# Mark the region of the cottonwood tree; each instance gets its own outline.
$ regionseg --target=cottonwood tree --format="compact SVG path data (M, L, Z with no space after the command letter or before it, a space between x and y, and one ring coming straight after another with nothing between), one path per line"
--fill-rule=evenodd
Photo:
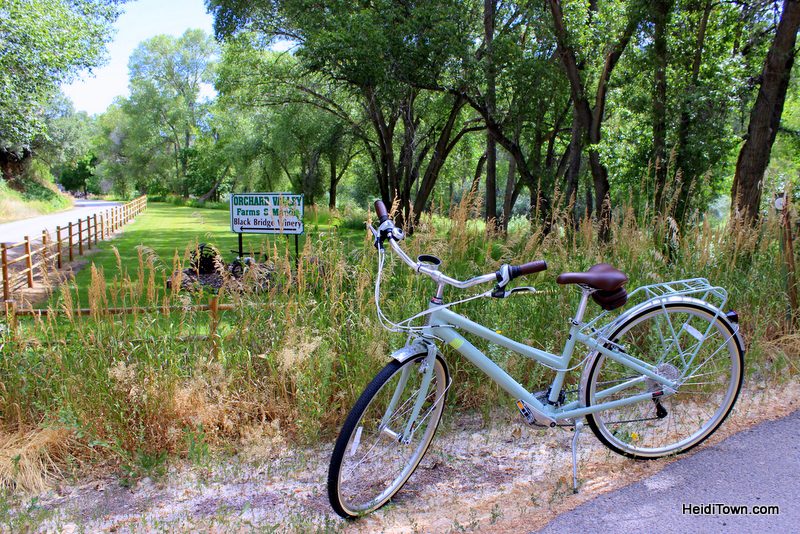
M155 166L159 169L157 174L162 177L170 175L168 190L188 198L191 188L188 173L196 139L201 135L208 133L209 103L203 99L201 92L205 84L213 84L217 46L213 39L201 30L187 30L181 37L159 35L143 42L135 49L129 62L131 96L123 102L122 109L132 120L128 123L130 136L138 139L136 144L131 143L128 158L135 158L137 166L148 168L152 173ZM165 165L172 168L168 174Z
M739 153L731 195L732 199L732 209L734 214L753 224L758 220L763 187L763 176L769 162L770 153L778 131L796 52L797 34L800 27L800 0L784 0L782 13L759 80L759 92L751 111L746 140Z
M330 9L308 9L307 3L300 0L245 2L234 0L213 0L208 2L215 17L217 35L229 40L245 31L255 32L256 37L249 42L263 46L277 38L289 39L296 44L299 72L285 80L293 90L292 100L307 102L334 113L352 126L373 166L383 201L390 203L397 197L400 207L399 220L413 222L425 208L447 157L461 138L469 132L481 129L461 117L467 99L441 90L448 75L453 77L472 47L471 33L481 9L473 2L454 0L430 0L408 4L382 0L358 8L338 5ZM329 97L335 94L344 94L356 104L354 114L347 103Z
M560 71L548 13L540 6L517 2L496 2L492 8L496 19L491 35L485 23L484 41L479 44L466 64L462 78L451 81L451 92L464 96L472 108L479 114L490 133L489 138L503 148L509 159L502 196L502 210L498 221L501 230L505 232L519 194L526 186L530 191L531 204L530 209L531 218L538 214L546 223L557 182L564 172L565 124L569 119L569 87ZM491 149L487 149L478 162L478 172L486 162L488 175ZM492 89L495 84L500 89L495 96ZM492 181L487 177L487 190Z
M34 154L33 139L47 136L47 122L44 112L48 107L48 103L58 92L59 85L70 81L80 72L98 66L104 61L105 47L112 34L112 24L120 13L119 6L124 0L6 0L0 4L0 102L0 168L3 178L7 180L20 176L26 164Z
M590 1L587 5L582 2L570 2L562 4L561 0L547 0L551 12L558 51L569 84L578 135L574 135L570 149L572 153L568 170L568 181L576 181L581 159L575 155L587 147L594 188L594 201L600 226L599 235L602 240L607 239L611 214L611 202L608 170L602 161L598 146L601 141L611 75L645 15L643 7L637 0L608 2Z

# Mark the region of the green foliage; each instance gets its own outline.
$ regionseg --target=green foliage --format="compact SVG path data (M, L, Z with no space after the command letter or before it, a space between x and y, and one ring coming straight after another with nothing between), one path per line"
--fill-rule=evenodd
M794 188L799 191L795 201L800 200L800 62L795 61L793 72L783 112L780 128L777 135L771 158L770 165L767 171L767 182L769 189L777 191Z
M71 207L71 199L60 193L54 185L48 167L42 162L35 161L26 168L24 175L12 183L13 188L4 180L0 180L0 222L6 222L61 210Z
M117 459L127 477L159 476L169 454L185 456L200 464L217 447L236 447L252 432L270 432L303 442L330 439L364 386L386 362L390 351L406 342L405 336L386 333L376 321L373 297L374 249L362 230L353 233L322 226L323 217L318 218L319 231L306 236L298 271L280 240L269 244L273 283L264 291L221 291L220 298L235 305L222 313L213 338L210 313L190 308L191 303L206 303L209 293L183 294L164 287L180 259L186 260L183 243L201 238L225 251L233 245L233 235L225 229L225 212L153 205L123 235L119 259L107 248L94 257L96 268L78 274L79 291L63 292L51 308L60 310L89 305L95 314L22 321L21 330L7 338L0 366L0 412L7 424L27 428L45 421L71 429L79 451L92 450L97 457ZM633 216L614 225L609 246L598 246L591 224L574 234L561 223L543 242L540 228L512 225L509 240L487 239L482 224L465 218L463 209L452 219L425 216L416 235L404 243L411 256L426 252L442 257L444 272L461 279L497 269L500 263L545 258L551 269L527 282L551 291L537 297L516 297L505 300L484 299L460 305L457 311L513 338L555 352L566 340L568 320L580 294L553 282L556 272L584 269L602 259L620 267L632 279L628 287L700 275L728 289L749 346L748 380L776 379L798 370L787 363L798 356L794 334L784 335L785 299L763 297L783 294L783 281L775 267L777 227L772 219L756 232L729 227L716 229L706 225L678 235L670 264L653 244L659 220L636 221ZM512 401L471 365L445 347L454 380L449 410L510 406ZM407 317L423 308L435 287L394 260L387 262L382 307L393 318ZM553 376L548 370L498 348L492 354L530 390L541 389ZM126 316L103 314L105 306L178 306L170 315L139 313ZM143 241L153 247L134 249L132 244ZM569 385L578 379L577 373L568 375Z
M160 35L141 43L133 53L129 62L131 96L113 105L99 120L100 135L97 140L97 154L101 161L99 173L113 184L114 191L121 196L128 196L134 191L156 194L175 193L186 197L215 181L224 152L215 147L215 125L210 119L208 102L202 97L202 90L214 81L214 58L217 52L215 42L201 30L187 30L181 37Z
M69 81L80 71L98 66L103 60L104 48L111 35L112 24L118 15L120 1L86 0L5 0L0 7L0 129L0 143L3 147L28 144L35 136L46 132L45 122L41 112L61 83Z
M69 166L62 171L58 182L65 187L68 191L77 191L90 192L96 194L101 193L96 183L91 180L95 175L94 169L98 159L92 154L80 159L73 165Z

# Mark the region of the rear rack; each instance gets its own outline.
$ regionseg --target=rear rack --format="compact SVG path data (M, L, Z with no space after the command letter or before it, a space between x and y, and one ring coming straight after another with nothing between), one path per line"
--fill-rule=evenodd
M702 300L717 308L722 313L723 308L728 299L728 293L724 288L712 285L706 278L693 278L641 286L628 294L628 303L622 310L623 314L634 306L671 297L688 296ZM581 331L590 335L601 335L610 326L616 324L616 321L610 318L609 313L617 317L616 310L603 312L582 327ZM666 304L666 300L662 300L662 306Z

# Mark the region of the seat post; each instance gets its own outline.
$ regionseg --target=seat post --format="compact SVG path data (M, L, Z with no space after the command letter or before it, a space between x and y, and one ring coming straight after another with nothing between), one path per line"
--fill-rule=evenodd
M572 322L576 325L580 324L584 317L588 302L588 299L593 290L581 284L580 286L581 288L582 294L580 302L574 318Z

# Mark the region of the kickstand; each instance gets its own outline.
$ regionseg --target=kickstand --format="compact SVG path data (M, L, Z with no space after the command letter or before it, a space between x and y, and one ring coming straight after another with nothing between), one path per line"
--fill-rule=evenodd
M583 419L576 419L574 422L574 434L572 440L572 452L573 474L573 493L576 494L578 493L577 464L578 461L577 456L577 447L579 435L582 428L584 424Z

